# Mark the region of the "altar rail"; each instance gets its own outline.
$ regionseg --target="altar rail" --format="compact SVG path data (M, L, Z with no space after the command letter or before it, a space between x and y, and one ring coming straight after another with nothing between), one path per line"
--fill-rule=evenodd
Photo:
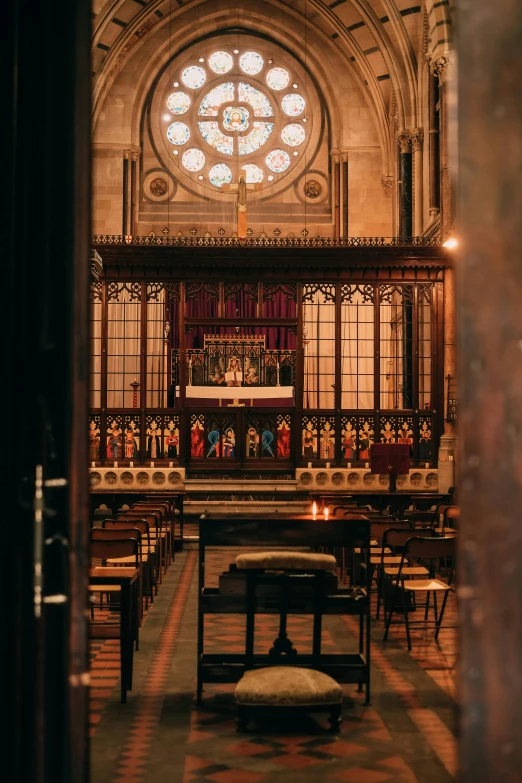
M92 409L89 419L89 460L92 467L151 467L176 468L183 466L198 470L287 469L368 468L371 443L404 442L411 444L412 464L427 471L436 466L438 445L437 416L435 412L359 411L301 411L290 408L255 408L233 405L229 407L160 410L122 409L102 411Z

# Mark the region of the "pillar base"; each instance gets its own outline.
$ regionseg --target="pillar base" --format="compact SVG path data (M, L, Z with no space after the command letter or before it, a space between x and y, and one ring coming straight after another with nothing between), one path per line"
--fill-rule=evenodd
M446 494L451 486L455 486L455 462L456 436L452 433L446 433L441 436L438 454L438 491L442 494Z

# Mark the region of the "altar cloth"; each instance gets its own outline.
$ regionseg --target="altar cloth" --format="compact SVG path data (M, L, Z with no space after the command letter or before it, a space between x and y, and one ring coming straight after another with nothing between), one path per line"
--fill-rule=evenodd
M235 405L249 407L294 407L294 390L293 386L269 387L238 387L186 386L186 400L188 406L209 407L226 407Z

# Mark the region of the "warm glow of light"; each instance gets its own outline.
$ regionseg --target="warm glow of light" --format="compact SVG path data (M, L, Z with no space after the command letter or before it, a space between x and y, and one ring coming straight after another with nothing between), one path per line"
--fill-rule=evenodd
M329 511L328 507L325 507L324 510L324 519L327 521L329 517Z
M443 244L443 246L449 249L453 249L457 247L458 246L458 242L456 238L452 237L449 237Z
M314 517L315 518L317 514L317 504L314 500L312 507L312 513Z

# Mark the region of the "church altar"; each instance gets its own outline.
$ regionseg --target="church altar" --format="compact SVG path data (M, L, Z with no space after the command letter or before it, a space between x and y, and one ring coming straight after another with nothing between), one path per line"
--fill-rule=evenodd
M207 407L294 407L294 386L268 387L222 387L186 386L186 401L188 406Z

